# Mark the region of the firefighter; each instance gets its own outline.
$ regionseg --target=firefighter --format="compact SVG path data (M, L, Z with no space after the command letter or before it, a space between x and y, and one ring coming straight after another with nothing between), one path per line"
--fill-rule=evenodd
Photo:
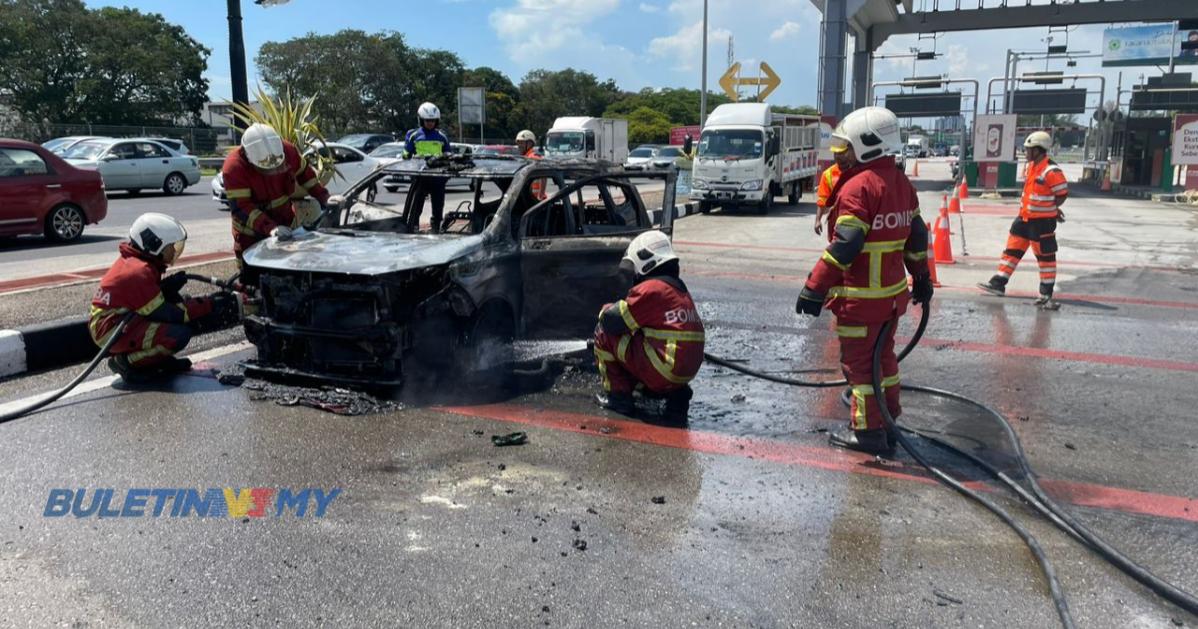
M299 189L316 198L323 208L330 194L319 182L316 173L294 144L282 139L275 129L265 124L254 123L243 133L240 149L230 152L222 167L222 175L231 211L234 250L241 273L241 282L248 286L257 286L257 274L244 266L243 255L245 250L263 239L273 236L283 240L291 239L293 230L301 225L293 202Z
M692 391L688 384L696 375L702 363L705 339L704 328L688 289L679 276L679 262L668 236L655 229L640 235L631 242L620 266L635 273L634 284L626 298L602 308L595 331L594 351L606 394L596 397L601 406L618 413L632 415L635 409L632 393L639 386L651 395L666 398L664 418L668 423L681 424L686 422Z
M515 142L521 153L524 157L532 159L541 159L541 156L537 154L535 150L536 140L535 134L530 130L525 129L519 132L515 138Z
M995 295L1004 296L1007 283L1030 245L1038 262L1040 282L1039 295L1035 303L1042 308L1053 309L1059 306L1052 299L1055 285L1058 247L1055 235L1057 223L1065 223L1065 216L1060 207L1068 197L1068 181L1059 166L1047 156L1052 144L1051 136L1045 131L1037 131L1028 135L1024 143L1027 160L1024 187L1019 215L1012 223L997 273L986 283L980 283L979 287Z
M451 153L452 149L449 141L439 129L440 115L439 108L431 102L425 102L418 108L417 115L420 126L406 134L404 158L419 157L437 157ZM440 233L445 200L445 191L446 179L438 177L422 177L416 181L413 205L414 210L408 225L417 232L426 197L431 197L432 204L431 233Z
M837 184L845 167L844 162L848 146L834 143L830 148L834 162L821 174L817 192L817 213L814 230L817 235L823 232L825 219L827 223L829 243L834 237L834 226L836 218L835 208L829 202L831 195Z
M188 233L179 221L165 214L147 213L136 219L129 232L129 241L119 244L120 257L101 279L100 286L91 300L89 330L92 341L102 348L123 318L130 312L135 313L110 351L109 367L127 382L139 382L190 370L191 361L174 356L187 345L196 328L216 319L224 319L238 307L232 296L219 293L210 297L189 298L179 294L187 279L183 271L163 278L166 269L182 256Z
M850 426L831 434L832 445L877 454L893 451L896 436L887 433L873 389L872 355L884 322L897 323L911 299L927 307L933 292L926 259L927 229L919 215L917 193L891 154L900 146L899 125L895 115L883 107L866 107L849 113L833 133L832 141L842 153L843 173L828 202L837 212L834 238L808 277L796 303L796 312L818 316L825 305L836 315L842 367L851 388ZM894 349L894 324L883 339L882 382L888 410L895 419L901 414L899 369ZM908 271L914 279L911 296L906 288Z

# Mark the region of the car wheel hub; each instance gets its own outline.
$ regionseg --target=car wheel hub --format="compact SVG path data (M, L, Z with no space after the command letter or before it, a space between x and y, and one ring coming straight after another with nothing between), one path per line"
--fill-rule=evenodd
M69 209L61 209L55 213L53 220L53 227L55 231L60 237L69 239L74 237L82 230L82 221L76 212Z

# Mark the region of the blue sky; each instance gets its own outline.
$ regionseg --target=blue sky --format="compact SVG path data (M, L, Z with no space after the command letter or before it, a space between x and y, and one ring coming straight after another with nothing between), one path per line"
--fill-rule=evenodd
M244 30L251 87L257 77L252 60L262 42L286 40L310 32L329 34L346 28L399 31L412 46L453 50L470 66L489 65L507 73L516 82L531 69L575 67L618 82L623 89L650 87L699 87L702 0L294 0L282 6L262 7L243 0ZM765 59L782 76L783 84L770 101L794 105L815 103L820 15L809 0L710 0L709 87L713 89L725 66L728 36L734 37L735 58L748 68ZM946 73L981 79L984 93L987 78L1002 75L1006 48L1043 49L1047 28L947 34L934 43L942 58L919 63L917 75ZM87 0L88 6L127 6L164 15L211 49L208 74L212 98L222 100L230 96L225 3L214 0ZM881 59L875 63L875 80L891 80L910 75L911 59ZM1103 27L1081 27L1070 33L1070 49L1099 51ZM912 45L931 51L933 41L900 36L887 41L880 52L904 55ZM1125 68L1125 86L1142 71L1159 74L1154 68ZM1076 72L1101 72L1097 60L1083 60ZM1109 70L1108 99L1113 99L1115 74Z

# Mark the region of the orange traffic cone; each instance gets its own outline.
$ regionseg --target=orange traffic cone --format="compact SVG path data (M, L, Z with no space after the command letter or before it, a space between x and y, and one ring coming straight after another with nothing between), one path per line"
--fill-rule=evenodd
M933 286L937 288L941 287L938 277L936 265L935 254L933 250L933 246L932 239L929 238L928 243L928 254L927 259L930 276Z
M919 177L919 161L915 159L914 163L912 176L917 177Z
M934 234L934 261L938 264L956 264L952 254L948 212L947 208L942 204L940 211L940 215L935 223Z
M1111 184L1109 168L1104 172L1103 180L1101 186L1101 191L1106 192L1110 192L1112 188Z
M969 189L966 181L963 177L959 186L959 198L964 199L969 197Z
M949 203L947 211L950 214L961 214L961 207L960 200L956 191L954 191L953 195Z

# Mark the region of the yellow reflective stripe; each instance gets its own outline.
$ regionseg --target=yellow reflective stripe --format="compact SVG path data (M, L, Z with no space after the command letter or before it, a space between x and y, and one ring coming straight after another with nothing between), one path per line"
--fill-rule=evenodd
M904 253L904 258L908 260L915 261L927 260L927 255L926 251L918 252L912 252L908 251Z
M246 227L251 226L257 222L261 218L265 217L265 214L260 209L254 209L248 216Z
M846 326L837 324L837 330L838 336L844 338L867 338L867 334L868 330L867 326Z
M891 241L877 241L865 243L863 250L869 252L887 253L899 251L903 249L905 245L905 240L895 240Z
M643 332L646 337L659 340L685 342L705 342L705 332L684 331L664 330L648 328L644 328Z
M678 341L674 340L669 340L666 344L665 362L670 368L672 372L676 362L677 345Z
M643 342L645 352L651 364L654 368L663 378L672 383L677 384L686 384L689 379L681 378L673 374L671 367L665 363L654 348L649 344L646 339Z
M841 269L843 271L848 271L848 265L842 264L828 251L825 251L821 257L821 259L837 268Z
M232 222L234 229L244 235L255 236L258 234L254 230L246 226L242 223L234 219Z
M854 393L863 396L868 396L873 395L873 383L867 384L859 384L850 386ZM883 378L881 383L884 390L901 384L901 378L899 374Z
M852 386L852 393L855 401L852 422L854 430L866 430L868 427L866 412L867 401L866 400L866 393L860 390L858 386ZM868 393L872 394L872 387Z
M309 190L319 184L318 178L314 176L307 181L300 184L305 190Z
M602 349L595 345L594 349L596 356L601 360L610 361L614 361L616 357L609 352Z
M290 201L290 195L285 195L271 200L269 204L272 209L284 205Z
M631 312L626 301L621 299L618 304L620 314L630 331L634 331L640 327Z
M835 223L835 225L845 224L853 227L857 227L867 234L870 230L870 226L860 219L850 214L843 214L838 217Z
M626 362L627 358L627 350L632 338L632 334L626 334L619 339L617 346L617 356L620 362Z
M160 291L152 300L140 308L136 312L141 315L147 316L163 304L165 301L164 295Z
M162 353L166 351L164 347L154 345L154 339L160 327L160 323L151 323L147 328L146 332L143 338L142 347L141 351L131 353L127 356L129 361L134 362L147 358L158 353Z
M863 287L839 286L830 288L827 297L845 297L867 299L879 299L893 297L902 293L907 290L907 283L906 278L890 286L878 288L872 287L867 288Z
M868 251L869 259L869 282L870 288L876 289L881 287L882 277L882 269L883 253L876 251Z
M241 188L237 189L226 189L226 197L229 199L251 198L252 194L252 190L249 188Z

